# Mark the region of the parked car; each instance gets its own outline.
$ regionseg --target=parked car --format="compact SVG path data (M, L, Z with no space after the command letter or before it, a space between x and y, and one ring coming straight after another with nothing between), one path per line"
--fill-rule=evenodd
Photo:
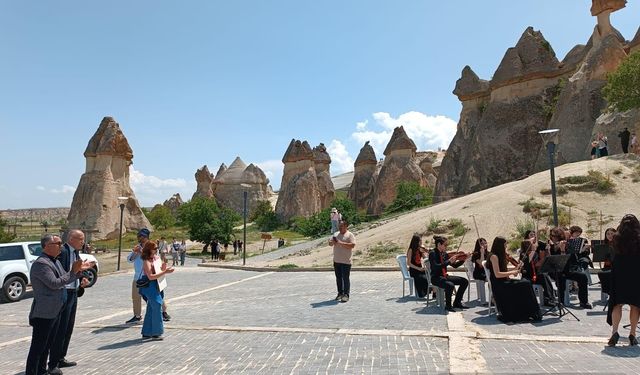
M42 247L40 242L16 242L0 244L0 280L2 287L0 294L0 299L9 302L15 302L20 300L24 295L26 291L26 286L31 284L30 275L31 264L42 254ZM97 280L99 268L97 259L92 255L80 253L80 259L96 262L93 268L84 271L84 275L89 281L88 287L93 286Z

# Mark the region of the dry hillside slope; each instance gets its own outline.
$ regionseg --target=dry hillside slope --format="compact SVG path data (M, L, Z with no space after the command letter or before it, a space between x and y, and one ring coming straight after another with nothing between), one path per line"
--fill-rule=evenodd
M551 196L541 194L541 190L550 188L550 177L548 169L519 181L515 181L408 213L380 224L368 224L356 230L357 242L356 250L360 250L360 258L367 256L368 250L377 246L381 243L393 243L405 250L413 233L424 233L431 218L445 219L458 218L470 229L463 242L462 250L470 251L476 238L472 214L475 215L480 235L490 240L499 235L508 237L515 231L517 222L530 218L519 204L533 197L536 201L551 204ZM607 194L592 192L569 191L566 195L558 197L559 205L571 211L571 223L582 226L586 232L588 225L594 232L590 238L599 238L600 227L597 223L601 212L607 222L603 226L616 226L622 216L627 213L639 214L640 204L640 182L633 182L633 178L640 179L640 159L634 155L617 155L611 157L568 164L556 168L556 178L586 175L589 170L600 171L615 183L615 192ZM317 266L330 265L332 251L329 245L312 250L309 254L298 254L262 265L275 266L288 263L293 263L299 266ZM374 262L379 265L392 265L396 262L391 255ZM431 238L425 236L425 243L431 246ZM543 219L540 223L541 228L546 225ZM358 256L353 265L358 266Z

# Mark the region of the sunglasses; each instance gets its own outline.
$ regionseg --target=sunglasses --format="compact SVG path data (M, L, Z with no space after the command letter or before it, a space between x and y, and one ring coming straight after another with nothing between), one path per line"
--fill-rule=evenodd
M47 243L50 244L60 246L63 244L60 240L59 242L51 242Z

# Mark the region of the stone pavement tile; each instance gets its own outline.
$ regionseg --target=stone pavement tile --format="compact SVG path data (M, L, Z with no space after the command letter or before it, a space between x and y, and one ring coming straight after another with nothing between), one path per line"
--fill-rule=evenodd
M569 310L575 314L581 321L578 321L569 315L565 315L561 320L554 316L544 316L541 322L531 323L505 324L498 321L495 314L488 315L488 307L478 306L478 301L469 303L472 308L463 312L466 321L474 324L478 331L499 334L522 334L545 335L576 336L585 336L610 337L610 327L606 322L606 315L601 304L594 305L592 310L586 310L579 307L576 295L571 295L572 304L569 305ZM589 299L592 304L600 299L600 288L592 285L589 289ZM476 298L476 288L474 284L471 290L471 299ZM628 321L628 308L623 314L623 322Z
M22 326L17 326L0 324L0 347L3 343L28 336L30 337L32 333L32 329L28 325L28 321Z
M569 343L528 342L496 340L482 340L481 350L490 373L526 374L553 373L578 374L584 373L605 374L637 374L640 367L640 347L627 347L628 342L616 348L609 348L602 344Z
M92 330L78 329L71 344L68 358L78 362L78 366L64 370L65 375L114 373L129 374L268 374L351 373L393 374L420 373L448 373L446 358L448 354L446 339L415 337L383 336L322 335L304 333L262 333L174 330L168 330L163 342L142 342L139 337L139 329L113 330ZM23 342L10 349L0 349L2 373L13 374L22 372L29 343Z

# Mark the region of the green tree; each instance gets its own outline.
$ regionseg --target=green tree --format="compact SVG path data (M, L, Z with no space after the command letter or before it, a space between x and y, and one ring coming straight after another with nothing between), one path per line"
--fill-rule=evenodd
M335 207L342 215L343 219L347 221L351 225L361 223L361 218L358 214L353 202L344 196L342 196L333 200L329 207L309 217L305 218L300 217L295 219L295 230L305 236L316 237L329 234L331 230L330 214L331 208Z
M197 197L181 206L178 210L178 214L180 221L186 225L189 230L189 236L190 240L205 243L210 243L214 238L223 243L230 243L234 225L241 219L240 215L231 209L219 207L214 199Z
M621 63L617 70L607 75L607 83L603 89L603 97L607 100L610 110L619 111L625 111L635 108L640 108L640 51L636 51Z
M171 227L175 225L176 221L171 212L169 208L165 206L160 204L156 204L150 212L146 215L150 222L155 228L160 229L166 229Z
M397 195L391 204L385 208L385 213L387 214L406 211L410 210L414 208L426 206L432 204L433 190L427 187L422 187L419 183L412 181L403 181L398 184L396 188Z
M0 218L0 243L3 243L12 241L16 236L13 234L5 231L5 228L7 224L6 220Z
M258 201L255 208L250 214L249 221L253 221L258 228L262 231L271 231L277 229L280 224L277 216L274 211L270 202L265 200L263 201Z

